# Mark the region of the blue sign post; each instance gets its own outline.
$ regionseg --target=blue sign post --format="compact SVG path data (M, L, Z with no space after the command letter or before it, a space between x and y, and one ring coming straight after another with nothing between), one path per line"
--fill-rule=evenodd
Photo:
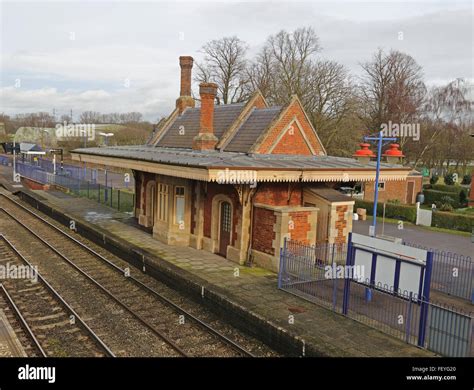
M364 141L377 141L377 157L376 172L376 176L374 194L373 219L373 220L369 234L371 236L375 236L377 210L379 183L380 163L382 151L383 141L396 141L396 138L383 137L383 131L379 131L378 137L364 137Z

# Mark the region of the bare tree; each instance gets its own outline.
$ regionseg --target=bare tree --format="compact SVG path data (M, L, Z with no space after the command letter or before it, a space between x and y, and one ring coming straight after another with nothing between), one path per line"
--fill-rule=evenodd
M248 69L249 81L248 87L254 89L260 89L270 103L281 105L287 104L293 94L297 94L303 105L327 150L331 151L335 150L342 151L348 139L360 133L352 126L359 123L351 113L356 109L355 101L352 91L352 84L346 69L335 61L319 60L316 56L320 50L319 39L311 27L297 29L292 33L281 31L274 36L270 36L255 60ZM352 119L349 123L343 119L347 117Z
M448 168L451 160L455 160L457 165L461 164L465 168L467 163L472 157L472 151L474 147L474 141L470 135L474 130L473 109L474 105L472 99L468 96L473 86L462 79L457 79L443 86L435 86L430 89L424 107L422 127L420 141L410 146L407 150L412 156L415 166L422 162L430 167L437 166L442 167L445 162Z
M333 146L337 148L341 149L341 145L337 146L336 143L340 143L347 144L347 140L354 134L352 127L344 119L348 117L355 118L351 113L355 112L356 108L356 102L352 92L352 84L347 71L343 66L333 61L319 61L312 65L309 74L305 83L307 87L302 97L302 100L306 110L323 143L328 150L332 150ZM340 125L345 122L344 126Z
M245 99L246 70L247 62L245 58L247 50L247 45L237 37L225 37L218 40L213 40L207 43L202 47L202 51L205 55L203 63L197 65L198 70L196 79L200 82L216 82L218 85L218 98L224 104L239 102Z
M249 95L259 89L264 96L270 99L273 94L275 78L273 72L272 56L271 51L268 45L265 45L259 54L258 53L254 62L250 63L246 70L248 83L244 86L247 88L247 94Z
M83 112L82 112L79 118L79 122L81 123L92 124L101 123L101 113L93 111L85 111Z
M71 116L67 114L64 114L60 116L59 122L62 123L66 122L67 123L71 123L72 121L72 120Z
M374 55L372 60L361 65L364 73L360 80L359 88L361 115L369 131L379 131L381 125L391 121L398 124L415 122L419 117L424 101L426 90L423 80L422 69L410 55L396 51L391 51L387 54L380 48ZM401 141L402 147L406 140L402 137Z
M304 27L296 30L292 33L282 30L277 34L268 38L266 43L257 57L256 61L250 66L249 74L250 84L253 88L259 88L272 103L277 104L284 104L290 100L292 94L297 94L303 101L308 92L308 86L307 82L310 77L314 60L314 54L320 50L319 39L314 31L311 27Z
M15 123L17 127L39 127L43 128L54 127L55 123L55 118L50 114L46 112L36 112L38 113L33 113L17 114L14 119Z

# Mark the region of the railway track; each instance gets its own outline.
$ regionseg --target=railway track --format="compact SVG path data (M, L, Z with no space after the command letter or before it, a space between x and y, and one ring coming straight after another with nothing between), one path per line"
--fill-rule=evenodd
M140 324L136 329L143 328L149 333L162 341L165 356L256 356L250 351L253 347L258 351L258 355L273 356L270 352L260 345L254 346L253 342L232 329L228 333L228 326L221 323L207 313L198 317L195 313L195 305L189 306L181 296L175 295L156 281L151 282L149 277L139 272L133 275L129 265L114 255L94 247L95 245L80 237L65 231L31 209L4 194L0 194L1 206L0 211L9 221L3 229L9 231L13 235L27 235L35 245L35 251L49 252L40 258L53 258L57 268L52 267L52 261L38 261L39 265L53 276L60 268L63 275L69 275L73 278L80 278L85 281L90 289L99 290L104 298L107 297L121 312ZM143 341L138 336L135 341ZM128 352L120 351L126 356Z
M0 307L13 327L27 355L37 357L91 357L115 356L102 341L85 323L74 310L48 282L43 278L6 237L0 234L0 265L9 270L10 277L4 279L0 285Z

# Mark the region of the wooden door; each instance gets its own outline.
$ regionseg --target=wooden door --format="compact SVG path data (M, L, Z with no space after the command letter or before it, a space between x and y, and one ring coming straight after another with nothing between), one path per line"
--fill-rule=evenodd
M407 204L411 204L414 203L414 182L412 181L408 181L407 186L406 202Z
M222 202L220 208L220 212L219 235L219 254L225 257L227 251L227 247L230 243L231 231L232 219L231 210L231 206L229 202Z

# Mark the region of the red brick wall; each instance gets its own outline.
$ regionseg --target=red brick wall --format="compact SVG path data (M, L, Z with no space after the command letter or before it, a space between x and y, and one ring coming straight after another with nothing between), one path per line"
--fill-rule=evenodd
M266 107L264 99L259 95L255 100L253 106L257 108L264 108Z
M304 113L298 101L293 101L287 109L284 115L279 122L274 125L270 132L257 149L257 153L269 153L270 148L277 139L281 133L293 120L296 117L303 128L302 129L313 148L318 155L323 149ZM298 147L289 149L286 153L291 154L307 154L307 148L306 143L303 148L301 142ZM278 153L282 153L280 148Z
M406 203L407 181L386 181L384 190L379 190L378 195L378 201L382 202L390 200L397 199L402 203ZM374 201L374 182L364 182L364 200L369 201Z
M298 206L302 205L302 186L298 183L261 183L254 197L254 203L258 203L277 206L281 206L294 205Z
M382 202L395 199L398 199L401 203L406 204L407 202L408 182L410 181L414 182L414 188L413 203L417 202L416 201L416 196L422 189L422 176L413 176L404 181L385 181L385 190L379 190L379 202ZM374 201L374 182L366 182L364 185L364 200L370 201Z
M295 123L292 130L290 129L286 132L272 151L271 154L288 154L309 155L313 155L305 140L301 132L301 131Z
M299 211L297 212L293 212L289 213L290 217L290 221L293 223L289 227L290 238L304 243L309 245L308 238L308 233L311 229L311 225L309 219L311 212L307 211Z
M241 211L238 195L235 189L232 185L228 185L215 183L208 183L207 188L207 195L204 202L204 236L211 238L212 218L212 201L215 196L219 194L223 194L229 197L231 201L233 210L232 227L231 245L234 245L236 238L237 225L240 217Z
M258 251L273 255L275 254L274 248L272 247L275 237L274 226L276 222L276 217L273 211L271 210L255 207L254 206L253 213L252 242L252 248Z
M347 238L344 234L344 230L347 226L347 221L345 217L345 213L349 210L347 205L345 206L338 206L336 207L337 219L335 223L335 227L337 231L337 234L335 238L335 243L337 244L341 244L347 242Z
M50 187L49 184L43 184L29 179L24 177L22 177L21 180L22 184L26 186L28 188L32 190L49 190Z
M413 179L415 183L414 188L414 203L416 203L416 195L420 192L422 191L423 179L422 175L418 177L414 177ZM408 180L412 180L411 178Z

